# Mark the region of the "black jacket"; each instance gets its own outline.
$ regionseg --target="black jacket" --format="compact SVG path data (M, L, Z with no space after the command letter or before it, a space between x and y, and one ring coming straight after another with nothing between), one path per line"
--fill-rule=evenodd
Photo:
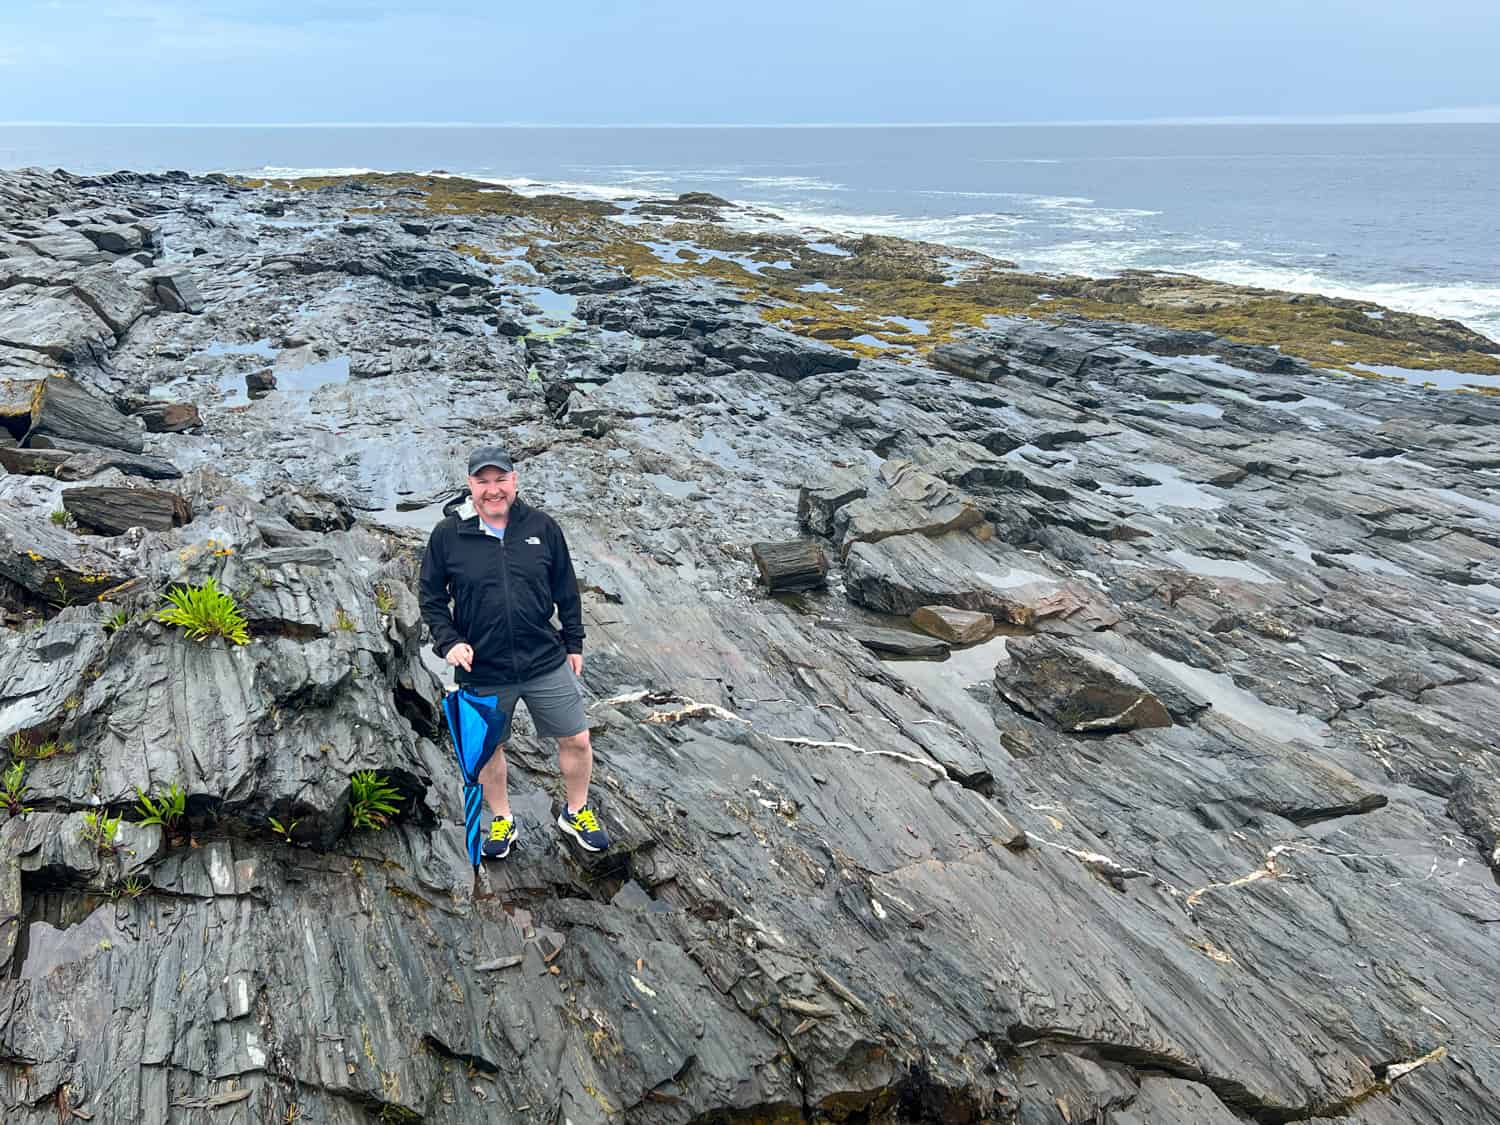
M456 670L457 681L486 685L517 683L549 672L564 664L567 653L581 653L585 634L582 622L581 600L564 535L554 519L517 498L510 508L503 541L486 533L471 502L466 501L433 528L421 567L420 598L422 615L431 632L434 652L443 657L455 643L468 643L474 651L472 671ZM555 604L561 626L561 634L550 625Z

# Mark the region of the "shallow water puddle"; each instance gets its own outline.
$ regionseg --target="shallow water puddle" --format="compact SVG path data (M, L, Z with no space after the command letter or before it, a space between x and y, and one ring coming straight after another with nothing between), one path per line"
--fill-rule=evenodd
M1322 721L1290 710L1266 704L1252 693L1237 686L1229 675L1196 668L1148 650L1143 656L1167 675L1192 692L1210 701L1217 712L1253 730L1284 742L1305 741L1320 744L1326 737L1327 727Z
M523 286L517 290L520 295L542 310L542 319L551 322L568 322L574 320L579 298L542 286Z
M793 268L793 262L784 259L769 263L762 262L743 254L739 254L703 247L687 241L672 240L663 242L647 241L643 243L660 261L675 264L684 261L681 255L684 251L700 260L708 259L726 261L737 265L758 277L766 269L786 270Z
M1500 376L1460 372L1446 369L1432 370L1411 369L1392 365L1370 364L1357 362L1351 365L1360 370L1371 372L1378 375L1400 379L1409 384L1420 386L1429 384L1439 389L1454 390L1470 387L1479 387L1500 390Z
M1162 557L1187 572L1207 577L1234 578L1257 583L1263 583L1276 581L1271 575L1248 563L1239 560L1221 559L1198 555L1179 549L1166 551Z
M1050 575L1013 566L1004 574L986 570L975 570L972 575L992 588L998 590L1008 590L1032 584L1058 584L1060 580Z
M1451 503L1468 509L1477 514L1487 516L1500 522L1500 505L1471 496L1453 489L1433 489L1432 492Z
M941 661L882 658L882 663L909 681L927 686L959 686L988 681L992 678L996 665L1010 661L1006 645L1007 635L1001 634L975 645L951 649L947 660Z
M1380 558L1356 552L1349 552L1333 556L1339 561L1345 563L1363 573L1387 575L1395 577L1412 577L1412 572L1405 568Z
M742 459L726 440L710 431L705 431L695 444L695 449L708 455L720 465L726 467L736 467L742 464Z
M388 527L407 528L430 532L443 517L442 511L443 501L438 501L433 503L416 507L408 507L399 502L396 506L380 510L362 511L358 513L358 518L363 521Z
M254 355L273 359L279 354L279 350L273 346L269 338L264 338L244 344L213 341L197 355L214 357L228 355Z
M646 478L662 492L675 498L685 498L700 488L696 481L679 481L663 474L645 474Z
M289 394L305 397L326 386L346 384L349 380L350 362L348 356L337 356L296 367L274 370L276 389L255 397L259 399ZM220 404L227 407L246 406L253 400L247 389L245 372L232 372L220 375L215 384L219 391L228 396Z
M1129 466L1129 470L1157 481L1154 485L1136 486L1101 484L1099 489L1109 495L1135 502L1149 509L1168 508L1190 508L1212 510L1224 507L1226 502L1208 493L1203 487L1185 478L1177 468L1165 464L1147 462Z
M1174 402L1165 404L1170 409L1177 412L1198 415L1217 420L1223 417L1223 408L1214 404L1201 402L1187 403L1178 403Z
M1354 368L1390 378L1396 378L1419 387L1430 384L1440 390L1460 390L1466 387L1489 387L1494 390L1500 390L1500 375L1478 375L1465 371L1419 371L1415 368L1398 368L1387 363L1355 363Z

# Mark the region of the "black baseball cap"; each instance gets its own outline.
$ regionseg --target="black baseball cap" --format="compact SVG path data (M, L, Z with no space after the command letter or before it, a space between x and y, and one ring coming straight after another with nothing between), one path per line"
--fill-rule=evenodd
M475 449L471 452L468 463L468 474L473 477L485 468L494 467L506 473L514 471L512 459L505 450L497 446L483 446Z

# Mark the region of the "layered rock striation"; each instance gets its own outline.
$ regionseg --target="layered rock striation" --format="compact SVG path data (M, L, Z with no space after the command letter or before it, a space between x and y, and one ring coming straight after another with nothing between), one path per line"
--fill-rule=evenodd
M730 206L710 196L658 201L632 212L407 177L282 189L226 179L0 173L0 738L24 789L0 814L0 1103L5 1121L702 1123L732 1121L1487 1122L1500 1092L1495 1044L1500 792L1492 715L1500 704L1500 399L1349 376L1198 329L992 314L893 355L756 303L763 260L702 256L699 271L659 231L712 229ZM583 589L596 803L617 846L599 858L573 853L550 827L559 793L553 752L519 716L509 770L522 839L511 859L473 873L460 845L460 791L437 710L442 690L410 591L420 547L480 440L513 449L524 494L563 522ZM156 619L166 591L211 579L236 598L250 642L196 641ZM823 276L871 293L933 260L928 248L885 245L827 255ZM352 778L366 770L395 787L400 808L385 828L354 827ZM143 824L139 796L182 791L181 821ZM1476 352L1458 328L1422 337ZM1144 302L1162 288L1121 279Z

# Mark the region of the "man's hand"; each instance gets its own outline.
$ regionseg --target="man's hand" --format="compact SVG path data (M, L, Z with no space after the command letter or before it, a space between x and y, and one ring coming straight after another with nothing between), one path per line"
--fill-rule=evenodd
M582 654L570 653L567 656L567 662L575 677L581 677L583 662Z
M472 671L473 651L472 647L466 643L461 642L452 646L447 652L445 656L447 663L457 668L461 668L467 671Z

